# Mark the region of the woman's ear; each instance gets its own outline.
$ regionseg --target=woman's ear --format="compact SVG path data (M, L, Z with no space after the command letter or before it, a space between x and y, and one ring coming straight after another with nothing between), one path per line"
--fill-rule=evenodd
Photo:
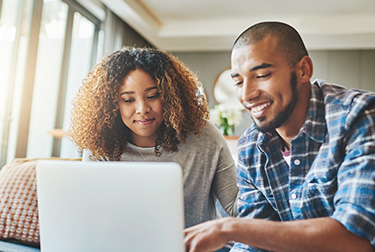
M299 78L301 82L309 82L313 74L313 64L311 59L309 56L305 56L297 63L296 68L297 77Z

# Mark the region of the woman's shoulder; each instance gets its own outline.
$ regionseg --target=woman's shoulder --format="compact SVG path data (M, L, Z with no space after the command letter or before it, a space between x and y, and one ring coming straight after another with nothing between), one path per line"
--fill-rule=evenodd
M202 124L201 129L201 135L204 135L221 134L218 129L213 123L209 121L206 121Z
M212 122L208 121L206 121L206 123L201 126L201 130L199 135L195 134L190 135L190 138L193 138L198 141L205 141L210 143L214 142L219 143L225 140L223 136L219 130Z

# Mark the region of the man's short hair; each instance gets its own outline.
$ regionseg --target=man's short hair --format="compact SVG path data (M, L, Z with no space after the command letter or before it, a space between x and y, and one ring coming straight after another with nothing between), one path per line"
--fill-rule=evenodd
M241 33L237 38L234 43L233 48L234 49L253 44L258 42L264 39L265 37L270 36L276 37L278 44L278 48L287 60L291 66L295 66L304 56L308 56L308 52L300 35L293 27L287 24L280 22L274 22L270 21L268 22L262 22L251 26Z

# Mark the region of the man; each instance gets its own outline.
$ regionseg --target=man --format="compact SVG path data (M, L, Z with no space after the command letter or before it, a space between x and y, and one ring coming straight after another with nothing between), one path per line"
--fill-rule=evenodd
M239 36L234 44L231 57L232 77L235 82L238 98L252 117L254 124L241 137L238 142L239 156L237 178L240 194L238 205L240 218L226 218L208 222L190 228L185 231L185 241L186 251L194 252L211 251L221 247L228 241L237 241L232 251L374 251L375 243L375 94L370 92L351 90L325 82L310 82L313 70L313 66L302 40L297 31L289 25L277 22L263 22L250 27Z

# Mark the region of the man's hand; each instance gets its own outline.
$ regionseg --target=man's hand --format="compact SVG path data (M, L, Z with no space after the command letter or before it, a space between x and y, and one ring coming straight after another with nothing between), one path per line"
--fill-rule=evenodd
M225 236L225 229L224 224L234 218L228 216L228 218L224 218L216 220L208 221L192 227L185 229L185 240L184 240L186 252L211 252L219 249L225 246L228 241Z
M318 218L303 220L287 221L283 222L258 219L251 219L227 217L203 223L189 228L185 230L185 246L186 252L211 252L220 249L229 241L234 241L242 243L265 250L278 251L294 251L298 252L303 251L338 251L342 252L347 251L375 251L369 240L358 236L350 232L338 221L329 217Z

